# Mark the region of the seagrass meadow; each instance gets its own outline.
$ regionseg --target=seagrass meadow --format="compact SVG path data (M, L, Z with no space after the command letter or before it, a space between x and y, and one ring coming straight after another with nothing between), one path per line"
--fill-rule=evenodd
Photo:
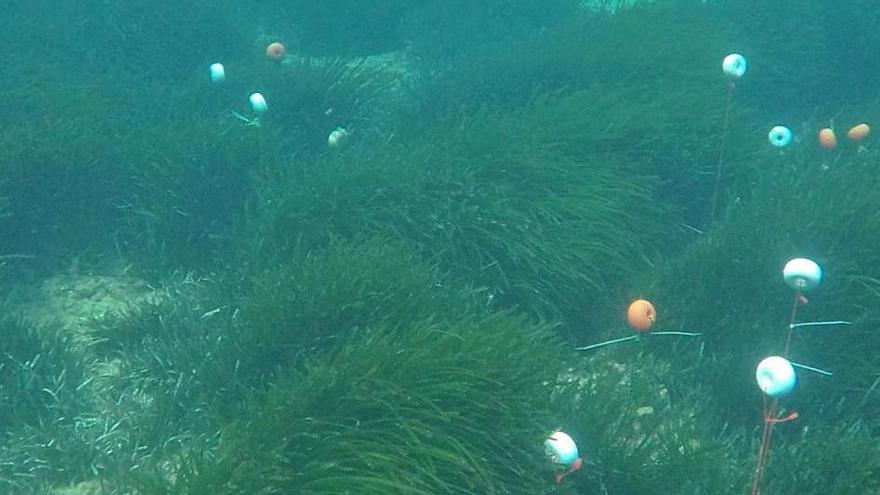
M385 495L501 494L622 495L862 495L880 492L880 208L880 148L875 134L847 138L847 129L880 120L880 12L872 2L778 1L389 0L158 2L139 0L76 2L10 0L0 18L0 299L0 493L16 495ZM796 390L779 401L779 418L767 416L766 398L754 380L758 361L783 352L800 367ZM798 322L846 320L847 324L798 328L786 345L795 294L782 278L782 266L795 257L811 258L824 270L823 283L795 303ZM624 318L630 301L647 298L658 308L654 332L691 332L699 336L646 336L579 352L578 347L634 335ZM560 429L576 440L582 465L573 471L552 458L544 442ZM746 75L733 81L722 72L722 59L733 52L748 58ZM784 148L768 143L768 131L781 124L795 136ZM816 139L823 127L837 133L834 147ZM268 108L248 97L259 92ZM761 431L772 423L772 443ZM282 42L281 56L266 48Z

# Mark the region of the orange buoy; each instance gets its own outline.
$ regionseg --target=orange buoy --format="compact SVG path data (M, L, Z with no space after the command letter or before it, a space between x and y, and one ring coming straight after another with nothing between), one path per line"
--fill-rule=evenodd
M656 312L654 307L651 302L643 299L639 299L630 304L627 311L627 319L630 326L635 330L639 332L648 332L655 322L656 318Z
M829 151L835 149L837 145L837 141L836 136L834 132L831 128L824 128L819 131L818 136L819 143L822 148Z
M271 59L277 61L282 59L285 53L286 49L282 43L278 42L271 42L266 48L266 56Z
M855 142L859 142L863 140L868 136L870 132L870 126L866 123L862 123L853 127L848 131L847 136L850 140Z

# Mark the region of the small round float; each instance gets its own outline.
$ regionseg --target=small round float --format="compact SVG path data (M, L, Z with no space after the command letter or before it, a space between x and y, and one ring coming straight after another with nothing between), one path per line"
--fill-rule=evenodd
M747 66L748 66L746 58L742 55L737 53L731 53L724 58L722 64L722 70L727 77L734 79L738 79L744 76L747 70Z
M267 112L268 106L265 98L260 92L255 92L250 95L248 99L250 103L252 109L255 113L260 114Z
M822 128L818 133L818 139L820 146L824 149L829 151L834 150L837 146L837 139L834 131L830 128Z
M781 148L788 146L791 142L793 137L792 131L787 127L781 125L777 125L770 129L768 135L768 139L771 144L776 147Z
M861 123L850 128L847 134L848 139L854 142L860 142L864 140L869 135L870 131L870 126L866 123Z
M630 304L627 310L627 321L630 327L639 332L645 332L649 331L656 321L656 311L653 305L650 301L643 299L638 299Z
M217 83L225 81L225 69L222 63L212 63L209 67L209 74L212 82Z
M271 43L267 45L265 53L268 58L275 61L280 61L284 57L286 50L285 46L281 43L276 41Z
M794 388L797 381L794 367L790 361L780 356L771 356L762 360L758 365L756 369L756 380L760 389L768 396L775 398L789 394Z
M814 261L807 258L795 258L788 261L783 268L783 276L786 283L792 288L803 292L808 291L818 286L821 281L823 276L823 272L820 266Z

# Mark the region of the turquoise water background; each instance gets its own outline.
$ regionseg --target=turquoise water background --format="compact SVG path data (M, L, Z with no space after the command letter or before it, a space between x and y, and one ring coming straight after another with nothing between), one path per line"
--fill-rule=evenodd
M584 2L580 0L302 0L259 2L11 1L0 3L0 280L4 305L0 332L0 493L21 494L859 494L880 493L879 414L880 197L876 135L869 130L880 114L880 11L872 2L732 1ZM795 391L777 401L764 395L755 382L755 366L772 354L828 373L798 369ZM824 277L812 291L796 291L782 277L784 263L800 256L817 262ZM574 438L584 465L578 470L554 461L545 441L559 429ZM626 322L627 306L642 297L657 308L651 332L637 334ZM741 78L723 73L722 59L740 53L749 64ZM770 133L778 125L791 131L791 143L776 147ZM840 325L790 328L792 324L840 320ZM575 349L614 339L625 341L585 351ZM282 43L282 55L266 54L270 43ZM222 63L223 78L208 69Z

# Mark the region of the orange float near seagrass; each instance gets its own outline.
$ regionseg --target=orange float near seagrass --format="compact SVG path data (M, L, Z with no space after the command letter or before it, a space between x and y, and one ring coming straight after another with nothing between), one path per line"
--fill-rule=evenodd
M639 332L648 332L653 325L656 319L656 312L652 303L644 299L639 299L630 304L627 311L627 320L630 326L635 330Z
M278 42L274 42L269 44L266 48L266 56L271 59L277 61L281 60L284 56L286 49L282 43Z
M850 140L855 142L859 142L863 140L869 135L870 131L869 125L865 123L862 123L852 127L848 132L847 136Z
M819 131L818 136L818 140L821 147L826 150L831 150L835 149L837 145L837 141L836 136L834 132L831 128L824 128Z

